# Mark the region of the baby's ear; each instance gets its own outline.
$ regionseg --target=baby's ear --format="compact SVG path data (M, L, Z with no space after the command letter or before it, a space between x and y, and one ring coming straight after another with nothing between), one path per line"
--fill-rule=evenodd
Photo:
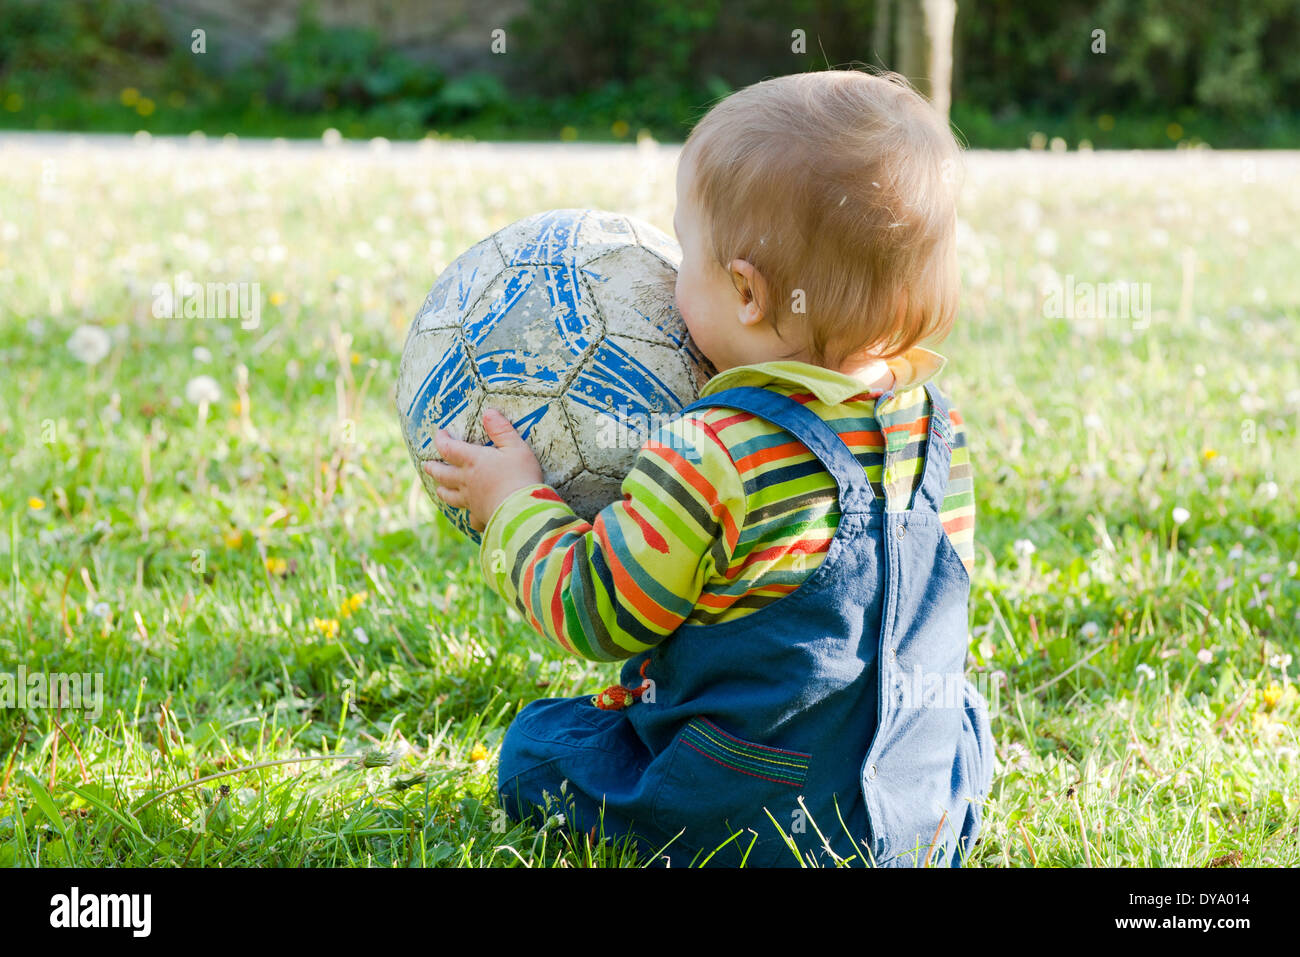
M749 324L759 321L767 315L768 291L767 283L761 273L752 263L742 259L737 259L730 262L728 268L733 285L739 296L739 317L742 323Z

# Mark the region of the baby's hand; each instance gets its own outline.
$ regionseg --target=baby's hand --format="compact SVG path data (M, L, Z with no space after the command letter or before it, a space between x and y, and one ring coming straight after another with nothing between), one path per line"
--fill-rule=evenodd
M435 479L437 494L450 506L468 508L472 529L481 532L498 505L511 493L521 488L544 481L541 468L534 454L507 417L495 409L486 409L482 417L483 427L493 446L481 446L453 438L443 429L439 429L434 438L435 446L445 462L425 461L424 470Z

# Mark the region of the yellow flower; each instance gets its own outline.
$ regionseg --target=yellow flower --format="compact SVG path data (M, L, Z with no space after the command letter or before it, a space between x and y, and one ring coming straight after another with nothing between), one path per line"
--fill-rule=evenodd
M343 602L340 608L340 617L345 618L349 617L356 611L363 606L368 597L368 592L362 591L353 594Z
M266 568L269 573L276 576L282 576L286 574L288 569L288 564L285 559L278 557L268 557L265 561Z
M140 99L139 91L133 87L127 87L120 92L120 101L123 106L131 107L135 105Z
M614 136L621 138L626 136L630 131L630 126L626 121L618 120L611 125L611 131Z
M362 358L360 354L354 351L350 355L351 364L356 365L360 363Z
M560 132L560 138L565 141L573 141L577 139L578 132L576 128L570 125L565 125Z
M313 618L313 627L324 636L331 639L337 636L339 628L339 622L335 619L327 619Z
M489 755L487 749L480 743L476 743L471 751L470 760L476 762L486 760Z
M270 305L278 307L286 301L286 295L282 292L276 291L271 294L269 298Z
M138 114L142 116L149 116L155 111L155 102L148 98L140 98L135 107Z
M1207 447L1202 452L1203 457L1207 462L1217 457L1219 453L1215 449Z
M38 497L33 496L28 499L27 503L30 509L34 511L44 510L45 504L44 500Z
M243 539L242 531L234 528L226 530L223 534L223 541L227 548L232 549L238 548L242 545Z
M1282 687L1274 683L1265 688L1262 693L1264 709L1269 711L1273 710L1282 699L1284 691Z

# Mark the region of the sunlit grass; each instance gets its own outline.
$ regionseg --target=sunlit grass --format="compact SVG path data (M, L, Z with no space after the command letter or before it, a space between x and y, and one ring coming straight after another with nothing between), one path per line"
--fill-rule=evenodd
M617 668L564 658L483 585L472 548L434 514L402 445L391 394L405 328L438 272L481 236L529 212L572 205L619 209L670 229L674 157L656 148L490 153L447 147L272 151L142 144L137 147L0 151L0 671L102 673L103 715L12 708L0 711L0 864L623 866L630 852L507 824L494 805L495 753L515 711L536 696L586 693L612 682ZM965 303L941 382L970 426L978 507L971 655L983 688L998 687L993 718L1000 764L973 863L989 865L1292 865L1300 863L1296 669L1300 372L1300 172L1280 158L1184 153L1151 156L972 154L961 206ZM259 284L259 319L154 317L155 287L177 278ZM1044 291L1055 280L1149 283L1151 315L1083 319L1044 315ZM203 776L234 773L157 797ZM374 768L353 756L386 754Z

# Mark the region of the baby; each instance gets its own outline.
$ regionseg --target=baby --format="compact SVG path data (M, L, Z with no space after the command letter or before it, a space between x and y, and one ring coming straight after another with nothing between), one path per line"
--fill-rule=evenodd
M547 485L532 453L504 415L488 409L482 421L493 446L466 444L440 431L435 444L446 461L426 463L444 501L469 510L486 580L540 631L572 654L600 661L626 660L621 683L595 696L534 701L520 711L501 747L498 795L516 821L564 814L566 826L591 835L628 839L644 856L669 864L776 866L847 861L891 866L960 865L976 839L992 773L992 741L985 701L964 677L974 516L971 467L962 420L931 381L946 361L918 342L943 338L954 321L957 303L955 190L960 152L945 122L899 76L827 71L778 77L743 89L715 106L692 131L679 158L675 227L683 252L676 290L678 307L696 344L719 371L696 401L644 443L616 501L587 524Z

